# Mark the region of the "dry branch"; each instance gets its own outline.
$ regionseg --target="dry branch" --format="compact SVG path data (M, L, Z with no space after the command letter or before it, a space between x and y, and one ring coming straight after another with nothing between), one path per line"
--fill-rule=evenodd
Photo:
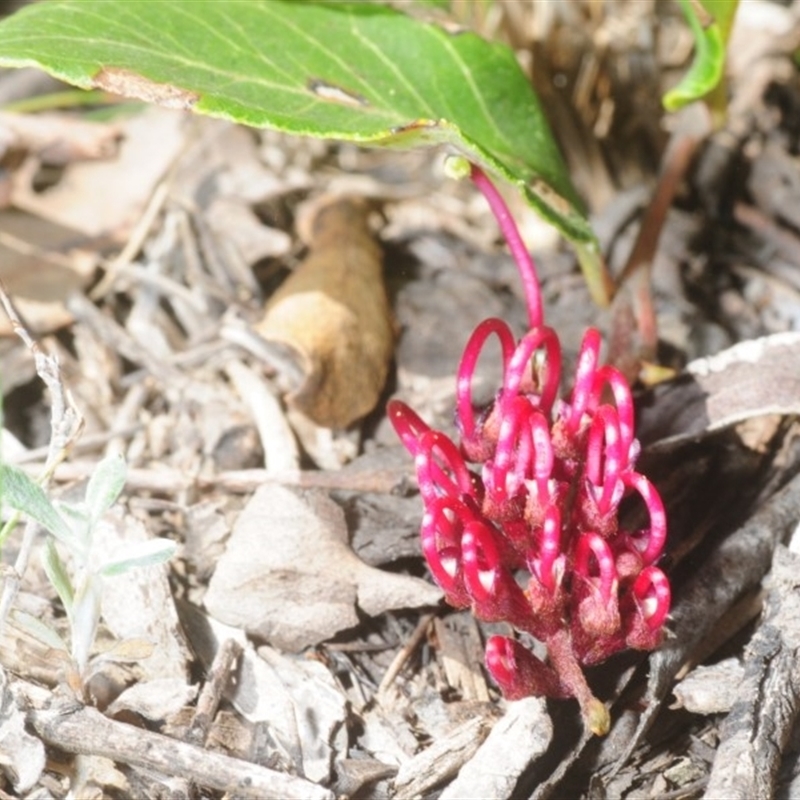
M169 737L110 720L94 709L77 705L61 705L53 708L29 711L28 722L44 742L69 753L102 756L118 762L168 775L185 778L198 785L222 791L233 791L237 796L259 798L280 798L284 800L333 800L333 793L323 787L290 775L174 740Z
M736 696L740 698L733 706L721 729L721 743L716 755L705 798L724 798L728 800L767 800L773 796L775 778L800 708L800 674L797 669L800 647L800 556L780 546L775 555L772 573L772 586L766 602L767 615L747 649L744 676Z

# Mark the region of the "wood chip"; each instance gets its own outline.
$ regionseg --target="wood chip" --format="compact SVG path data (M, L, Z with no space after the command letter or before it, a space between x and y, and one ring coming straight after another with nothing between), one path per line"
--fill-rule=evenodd
M395 789L395 800L410 800L426 794L432 789L453 777L474 755L490 731L489 717L476 716L452 731L449 735L441 737L425 750L401 766L394 783Z
M673 692L677 700L677 706L697 714L713 714L729 711L739 696L741 683L744 673L744 668L739 658L733 657L712 665L697 667L674 688Z
M464 800L468 798L513 798L517 781L529 765L543 754L549 745L553 732L552 722L547 712L546 701L540 698L527 698L509 704L506 714L499 720L472 759L463 766L455 780L446 787L440 796L440 800Z

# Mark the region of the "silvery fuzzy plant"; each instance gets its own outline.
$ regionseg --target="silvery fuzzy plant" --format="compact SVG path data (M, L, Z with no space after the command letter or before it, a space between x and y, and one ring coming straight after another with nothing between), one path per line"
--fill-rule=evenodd
M125 484L127 469L122 456L110 456L100 462L89 479L83 500L76 503L51 502L44 490L21 470L6 465L0 466L3 503L27 516L44 528L49 534L44 545L44 568L64 607L69 622L70 642L69 647L51 630L32 618L26 618L23 623L35 629L33 634L70 656L78 686L73 687L81 693L89 672L90 658L100 618L100 608L104 581L138 567L145 567L166 562L175 552L176 544L168 539L158 538L127 544L110 558L104 558L93 545L98 524L118 499ZM59 549L68 557L63 559Z

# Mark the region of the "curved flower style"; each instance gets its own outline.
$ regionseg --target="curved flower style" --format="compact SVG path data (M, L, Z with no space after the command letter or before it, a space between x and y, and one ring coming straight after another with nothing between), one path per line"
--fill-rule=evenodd
M519 269L526 294L531 329L518 341L503 320L487 319L476 328L466 346L457 374L456 413L459 443L428 427L405 403L390 401L387 413L403 443L412 455L425 510L421 528L422 551L433 575L451 605L470 609L480 620L505 622L545 643L549 655L545 664L516 639L493 635L486 644L486 667L509 700L531 695L577 698L589 729L604 734L610 725L607 709L591 693L581 669L626 648L650 650L659 644L670 604L670 583L657 565L666 537L666 518L662 502L654 486L634 469L640 446L634 436L634 411L629 385L615 367L599 365L600 335L594 328L586 331L579 353L572 391L566 399L560 398L562 359L558 334L544 325L536 270L502 199L487 177L473 165L471 178L486 196L502 228ZM503 368L502 383L490 407L475 412L472 389L474 373L485 343L493 336L499 341ZM621 528L618 517L620 503L627 496L638 496L648 517L646 526L635 531Z

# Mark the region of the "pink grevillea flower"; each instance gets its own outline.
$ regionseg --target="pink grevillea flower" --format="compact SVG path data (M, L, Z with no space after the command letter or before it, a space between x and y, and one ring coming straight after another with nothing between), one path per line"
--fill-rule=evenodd
M654 486L634 468L640 447L634 436L634 410L630 389L619 370L599 363L600 335L594 328L585 331L570 394L561 398L562 360L558 335L544 324L536 270L501 196L481 170L473 166L470 177L485 195L500 224L522 278L529 314L529 330L518 341L504 321L490 318L478 326L467 343L457 374L456 411L458 442L428 427L409 407L398 401L389 402L388 415L403 443L413 456L424 509L421 531L422 550L433 575L452 606L470 609L480 620L508 622L516 631L538 638L547 648L547 661L542 661L516 638L493 635L486 644L486 667L507 698L515 699L531 695L578 699L588 728L601 735L610 725L607 709L590 691L582 669L626 648L650 650L659 644L670 604L670 585L657 563L666 541L666 518L662 502ZM476 410L472 393L474 372L485 345L493 336L499 343L504 377L492 403ZM627 497L638 498L647 522L635 531L620 526L619 505Z

